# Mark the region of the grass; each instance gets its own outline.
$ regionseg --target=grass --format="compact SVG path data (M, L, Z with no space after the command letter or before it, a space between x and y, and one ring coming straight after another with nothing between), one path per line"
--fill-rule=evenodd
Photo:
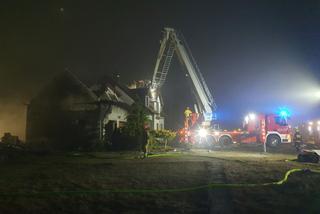
M254 188L231 189L232 204L237 213L246 213L250 210L254 210L255 213L319 213L320 207L314 205L320 200L320 194L316 194L320 191L320 187L318 184L320 180L320 174L316 173L299 173L292 174L289 178L288 183L278 186L274 186ZM225 161L224 164L226 176L227 180L232 183L260 183L276 181L281 179L286 171L293 168L306 168L319 170L318 164L299 163L291 160L296 158L296 155L273 154L249 155L246 157L241 151L237 156L237 153L222 153L216 155L220 158L228 158L234 161Z
M252 151L248 153L241 151L197 152L185 154L173 154L157 156L143 160L136 158L140 154L131 152L117 153L79 153L57 154L40 157L28 155L8 162L0 163L0 193L28 192L32 193L37 192L73 191L82 190L86 191L108 189L147 189L182 188L202 185L212 182L208 177L215 177L214 172L208 171L208 163L222 167L223 177L227 183L260 183L276 181L281 179L286 171L293 168L307 168L320 169L317 164L303 164L287 160L294 159L295 155L281 154L263 154ZM0 213L70 213L148 213L152 212L161 213L205 213L209 211L212 202L209 195L210 190L181 193L116 194L85 193L75 194L47 194L23 196L0 196ZM228 189L228 195L225 199L236 213L259 212L284 212L288 210L294 213L298 213L305 209L311 212L319 210L316 204L320 201L319 196L320 188L318 184L320 180L320 175L311 173L303 174L299 173L292 176L287 184L279 186L252 188Z
M174 174L171 170L175 170L177 164L164 162L157 163L155 168L154 159L143 160L135 159L126 160L127 154L123 154L124 159L120 158L114 159L108 155L99 154L98 159L90 155L77 156L63 155L56 155L39 158L40 157L27 157L5 164L1 164L0 171L0 192L5 192L9 193L16 192L60 191L89 190L136 188L145 188L149 187L158 188L172 188L176 186L175 181L179 178L180 186L204 183L204 179L194 180L199 174L197 163L192 163L184 168L185 170ZM188 207L191 199L196 195L196 198L202 198L207 193L191 193L186 196L183 194L174 194L169 197L182 198L186 198L187 202L180 201L172 206L163 206L169 202L168 196L164 195L158 196L157 194L139 195L125 194L127 195L111 194L79 194L69 195L43 194L38 197L13 197L0 197L0 209L1 213L18 213L23 210L26 213L44 213L71 212L88 213L117 211L121 212L132 209L136 212L145 211L159 207L163 210L173 209L177 206L184 209ZM183 178L186 170L190 173L188 177ZM170 174L161 173L167 170ZM139 206L139 204L145 204L145 206ZM193 204L193 208L198 207ZM200 199L198 203L202 203Z

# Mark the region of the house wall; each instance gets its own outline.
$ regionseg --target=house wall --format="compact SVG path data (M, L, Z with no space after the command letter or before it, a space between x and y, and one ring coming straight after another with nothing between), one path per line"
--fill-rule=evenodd
M126 117L127 119L128 112L122 108L114 105L112 105L110 113L107 114L104 120L104 124L106 124L110 121L115 121L117 125L117 128L119 128L121 122L126 122Z
M68 73L66 73L56 78L40 91L38 95L32 99L27 109L27 115L26 138L27 143L36 144L45 144L50 147L57 149L73 149L81 147L89 147L99 139L99 124L100 110L98 106L92 103L95 101L95 97L90 92L81 82Z
M164 129L164 118L158 115L159 114L155 114L151 117L153 118L152 123L153 121L153 129L156 130L160 130Z
M77 111L61 109L60 106L52 106L46 108L42 106L31 105L28 107L27 120L27 133L26 137L27 142L38 144L41 143L50 144L50 147L59 149L85 147L89 146L88 144L94 143L98 139L99 133L98 125L99 117L99 113L98 109L90 110Z
M156 100L152 100L151 97L150 92L149 94L145 96L145 106L149 108L154 112L152 116L152 128L155 130L159 130L164 129L164 118L162 115L161 117L163 104L160 98L160 96L157 96Z

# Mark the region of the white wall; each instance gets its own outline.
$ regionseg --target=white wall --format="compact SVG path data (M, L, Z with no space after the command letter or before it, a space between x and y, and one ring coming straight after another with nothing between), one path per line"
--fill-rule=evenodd
M104 124L107 124L109 120L110 121L116 121L117 123L117 127L119 126L119 122L126 122L126 118L128 114L128 112L122 108L113 105L111 108L111 113L108 114L104 120Z
M164 129L164 118L157 115L153 115L153 121L152 119L153 125L153 129L155 130L159 130Z

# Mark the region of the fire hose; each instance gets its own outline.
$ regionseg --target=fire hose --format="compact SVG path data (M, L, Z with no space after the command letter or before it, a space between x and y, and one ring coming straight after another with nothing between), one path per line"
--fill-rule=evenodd
M259 187L263 187L270 186L281 185L285 184L288 180L289 176L294 173L301 172L309 172L320 173L320 170L308 169L295 168L287 171L282 179L278 181L272 182L253 184L255 183L211 183L203 185L181 188L154 189L113 189L91 190L79 190L71 191L67 190L57 191L22 192L0 192L0 196L4 197L7 196L34 196L55 195L70 195L93 194L104 194L127 193L137 194L154 193L172 193L191 192L205 190L223 188L238 188Z

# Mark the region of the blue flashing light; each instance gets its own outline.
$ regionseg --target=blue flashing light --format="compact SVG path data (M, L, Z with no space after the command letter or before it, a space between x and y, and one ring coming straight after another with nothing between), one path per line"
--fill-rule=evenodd
M288 116L288 112L284 111L281 111L280 114L281 117L287 117Z
M290 113L288 109L281 108L279 112L280 117L286 118L290 117Z
M209 112L211 113L206 112L204 115L205 122L206 121L212 121L213 117L213 113Z
M215 111L213 114L212 120L217 120L217 113Z

